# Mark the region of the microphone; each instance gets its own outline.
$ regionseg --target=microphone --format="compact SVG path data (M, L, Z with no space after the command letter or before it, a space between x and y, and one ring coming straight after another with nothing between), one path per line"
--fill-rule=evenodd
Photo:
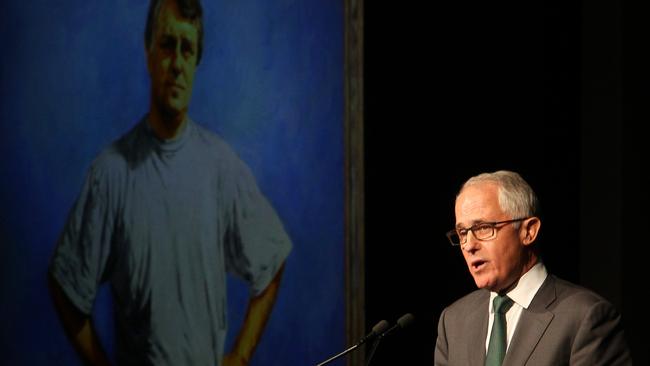
M381 333L379 337L382 338L396 331L397 330L402 329L412 324L415 319L415 317L410 313L406 313L397 320L395 325L394 325L383 333Z
M371 361L377 349L380 342L383 338L397 330L405 328L413 322L415 318L411 313L406 313L397 320L395 325L390 328L379 335L373 344L372 348L369 353L368 360L367 358L366 366L370 365L370 361Z
M388 328L389 324L386 320L382 320L372 327L371 332L361 338L359 342L340 353L316 365L317 366L322 366L331 362L337 359L354 350L366 342L370 340L380 336L386 333Z
M371 332L369 333L360 340L357 344L357 346L358 346L372 339L385 333L388 328L389 324L386 320L381 320L381 321L376 324L376 325L372 327Z

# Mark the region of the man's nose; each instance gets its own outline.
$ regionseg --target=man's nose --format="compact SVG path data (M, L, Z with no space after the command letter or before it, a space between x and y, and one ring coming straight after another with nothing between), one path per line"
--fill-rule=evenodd
M174 72L180 72L182 65L183 60L182 58L182 54L180 48L181 47L176 47L172 56L172 58L171 67Z
M479 245L479 240L477 240L474 236L473 232L470 230L468 230L465 243L461 245L461 248L465 251L469 252L473 252L477 250L480 244Z

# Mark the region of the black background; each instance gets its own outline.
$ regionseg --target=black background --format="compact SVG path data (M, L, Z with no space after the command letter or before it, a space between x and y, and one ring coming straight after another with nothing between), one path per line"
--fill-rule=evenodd
M382 318L392 322L408 311L418 319L412 328L383 340L372 360L372 365L432 365L438 315L444 307L475 288L461 254L447 243L444 233L454 226L453 205L456 192L465 179L481 172L505 169L518 171L536 190L541 200L543 258L551 273L594 289L612 301L622 313L636 364L648 364L648 353L643 344L647 320L637 296L645 290L642 268L648 255L648 236L638 229L648 223L647 139L641 131L648 117L646 108L650 78L646 70L650 32L642 14L650 14L643 2L569 1L495 2L471 4L419 3L408 6L368 1L364 5L365 78L366 260L366 323L368 330Z

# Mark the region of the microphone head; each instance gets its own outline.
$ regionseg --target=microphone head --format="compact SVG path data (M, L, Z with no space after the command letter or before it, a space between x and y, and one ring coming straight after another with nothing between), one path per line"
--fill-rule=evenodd
M376 325L372 327L372 333L379 334L383 333L389 327L389 323L385 320L381 320L381 321L376 324Z
M380 335L380 339L400 329L404 328L409 325L414 321L414 317L412 314L408 313L400 317L396 322L396 324L391 327Z
M405 314L397 320L397 324L398 324L400 328L404 328L412 323L415 319L415 318L411 313L407 313Z
M373 326L371 332L364 336L357 344L357 346L358 346L384 333L389 326L389 324L386 320L382 320Z

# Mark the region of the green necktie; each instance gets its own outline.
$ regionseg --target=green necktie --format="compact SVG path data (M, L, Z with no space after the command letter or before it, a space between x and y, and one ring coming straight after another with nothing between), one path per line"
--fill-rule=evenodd
M489 342L488 350L486 358L485 366L501 366L506 353L507 344L506 325L505 314L513 304L513 300L506 296L501 296L497 295L493 301L494 315L494 319Z

